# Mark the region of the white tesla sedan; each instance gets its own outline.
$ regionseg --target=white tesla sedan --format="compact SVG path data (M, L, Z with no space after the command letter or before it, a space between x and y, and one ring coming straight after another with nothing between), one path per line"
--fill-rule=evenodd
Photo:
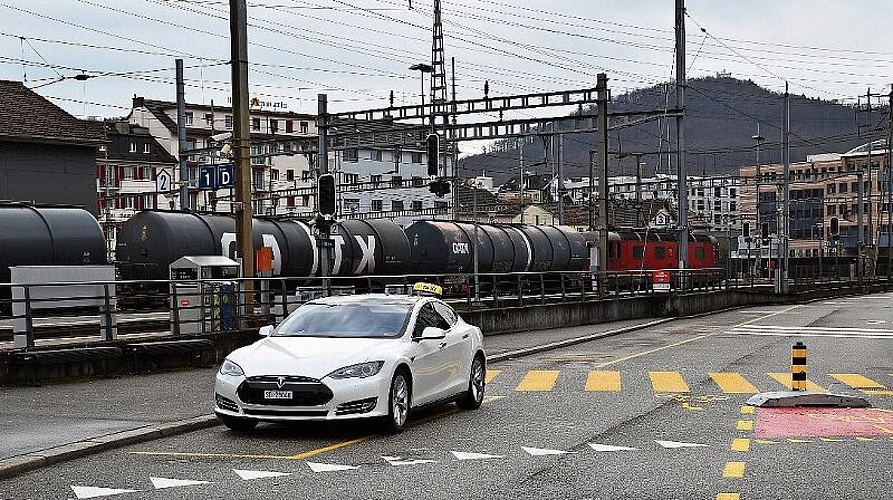
M449 305L434 297L369 294L365 295L329 297L308 302L287 317L279 326L261 328L263 339L233 352L225 359L216 377L215 392L215 412L226 426L234 430L249 431L260 421L336 420L354 418L382 417L389 431L401 432L411 410L423 406L456 401L461 408L477 409L484 397L486 361L480 329L463 321Z

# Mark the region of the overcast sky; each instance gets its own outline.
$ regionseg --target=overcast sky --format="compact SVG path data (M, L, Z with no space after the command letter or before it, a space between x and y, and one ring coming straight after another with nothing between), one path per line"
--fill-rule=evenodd
M0 0L0 79L21 80L76 116L126 116L133 95L175 101L174 58L185 59L188 102L226 104L229 92L228 0ZM482 97L485 79L493 96L595 86L596 73L607 72L614 95L674 78L674 0L446 0L442 2L446 58L455 57L458 98ZM420 74L407 68L417 62L431 62L431 0L249 0L250 83L252 96L286 104L290 111L316 113L316 94L327 93L334 111L386 106L389 92L394 91L398 104L419 102ZM828 99L853 100L869 91L888 94L893 80L893 33L886 20L893 18L893 2L886 0L726 0L687 0L687 68L690 79L724 71L780 92L788 80L793 93ZM78 73L93 77L83 81L73 79Z

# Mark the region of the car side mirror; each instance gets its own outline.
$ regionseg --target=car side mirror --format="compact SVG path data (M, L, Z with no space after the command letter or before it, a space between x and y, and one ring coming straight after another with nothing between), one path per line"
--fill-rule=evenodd
M422 340L435 340L444 339L446 335L445 331L439 328L430 326L424 328L419 338Z
M268 337L272 334L274 330L274 326L272 325L268 325L261 327L259 330L259 335L263 337Z

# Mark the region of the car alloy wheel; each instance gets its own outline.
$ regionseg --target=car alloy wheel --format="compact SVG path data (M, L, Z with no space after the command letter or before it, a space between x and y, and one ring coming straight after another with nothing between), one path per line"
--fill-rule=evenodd
M394 377L391 385L390 394L390 405L389 426L391 431L398 432L403 430L408 416L410 400L409 387L405 375L399 372Z
M482 403L484 395L486 382L485 379L485 366L483 357L479 355L474 358L472 362L468 388L461 399L457 402L458 406L464 409L476 409L480 407Z

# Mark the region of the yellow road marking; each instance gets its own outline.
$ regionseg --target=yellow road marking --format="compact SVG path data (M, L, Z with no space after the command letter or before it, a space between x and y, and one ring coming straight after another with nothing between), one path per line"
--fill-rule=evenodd
M733 451L740 452L744 452L749 451L750 447L750 439L744 438L737 438L732 441L731 450Z
M858 374L830 374L828 375L847 385L855 389L879 389L883 390L887 388L880 383Z
M553 390L559 374L558 370L530 370L515 390L520 391L549 391Z
M686 383L681 375L677 372L671 372L649 371L649 373L654 391L660 393L685 393L690 392L690 388Z
M754 422L749 420L738 420L736 428L740 431L749 431L753 430L753 426Z
M740 500L740 494L738 493L720 493L716 495L716 500Z
M712 372L708 374L722 390L725 393L748 394L753 394L759 392L754 386L738 373L729 372L727 373L721 373Z
M790 389L792 388L791 373L769 373L768 375L777 381L781 384ZM828 392L823 388L810 381L806 381L805 387L808 391L826 393L824 392Z
M621 379L620 372L616 371L590 371L587 380L585 388L586 391L609 392L619 392L621 389Z
M743 414L752 414L756 411L754 406L746 405L742 405L740 409L740 413Z
M825 437L819 439L824 442L844 442L846 441L842 439L828 438L823 438Z
M666 349L680 346L691 342L709 337L716 334L709 334L707 335L702 335L694 337L675 343L652 349L636 354L617 359L615 360L597 365L598 368L602 368L630 360Z
M757 439L754 441L759 444L778 444L778 442L769 440L765 440Z
M375 436L373 435L369 435L354 439L315 449L310 451L297 454L288 457L288 459L297 460L302 460L321 454L365 441Z
M875 439L874 438L860 437L856 437L856 440L862 442L868 442L875 441Z
M724 478L741 478L744 476L745 466L745 462L739 462L727 462L724 468L723 475Z
M878 395L893 396L893 390L880 390L864 389L863 392L870 395Z
M787 439L787 442L794 444L804 444L811 443L814 442L810 440L796 439Z
M487 371L486 369L485 383L489 384L493 379L501 373L501 370L492 370L488 369Z

